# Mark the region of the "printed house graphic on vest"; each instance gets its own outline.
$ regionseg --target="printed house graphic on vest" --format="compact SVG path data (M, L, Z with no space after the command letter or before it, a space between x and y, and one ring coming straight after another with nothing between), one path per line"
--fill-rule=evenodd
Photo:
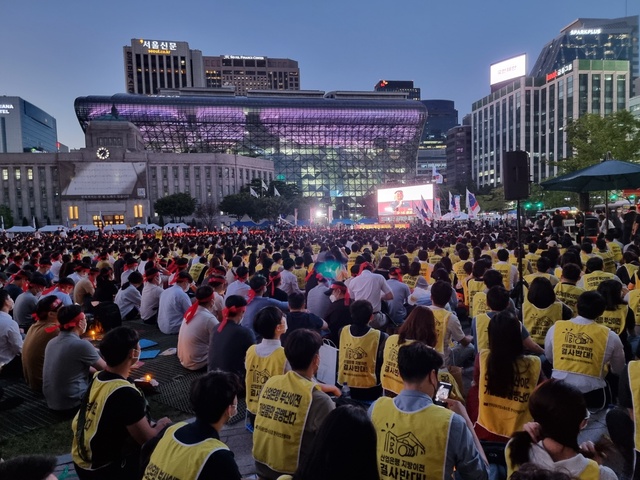
M367 357L367 352L361 347L354 349L350 347L348 347L346 351L346 358L352 360L358 360Z
M565 332L565 342L570 343L581 345L584 345L588 343L593 343L593 339L587 334L582 332L576 333L569 331Z
M260 385L264 385L270 377L269 374L268 370L258 371L259 370L254 370L253 375L253 382L256 384Z
M402 457L414 457L418 455L422 455L426 452L425 448L412 432L408 432L399 436L395 435L391 430L387 430L385 437L385 445L384 447L386 452L391 455L398 455Z

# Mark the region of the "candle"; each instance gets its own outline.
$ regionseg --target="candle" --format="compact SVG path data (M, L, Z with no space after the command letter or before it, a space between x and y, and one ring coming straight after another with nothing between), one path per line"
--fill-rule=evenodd
M94 342L96 338L95 335L95 330L91 330L90 333L93 341L94 339Z
M148 375L145 375L145 380L146 382L150 382L152 378L150 374L146 374Z

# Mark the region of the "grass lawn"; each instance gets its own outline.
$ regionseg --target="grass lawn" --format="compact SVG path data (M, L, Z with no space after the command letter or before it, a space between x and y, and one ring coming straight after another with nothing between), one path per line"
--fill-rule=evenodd
M4 440L0 444L0 456L5 459L25 454L41 454L62 455L71 453L72 437L71 420L69 420ZM186 419L192 416L163 404L157 402L151 397L147 397L149 402L152 415L155 418L169 417L174 421L178 421Z

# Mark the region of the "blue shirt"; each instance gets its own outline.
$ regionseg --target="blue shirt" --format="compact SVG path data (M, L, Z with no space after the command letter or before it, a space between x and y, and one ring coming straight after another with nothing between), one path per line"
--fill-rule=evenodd
M484 480L488 479L488 468L477 449L471 432L467 426L466 421L459 415L454 413L451 420L448 438L444 478L452 478L454 467L460 478L468 479ZM402 390L398 396L393 399L394 405L403 412L411 413L424 409L433 403L432 399L424 393L412 390ZM369 409L368 413L371 418L375 402Z
M267 297L256 297L247 305L241 324L241 325L247 328L253 332L253 322L258 312L263 308L269 306L274 306L279 308L284 312L288 311L288 303L280 301Z

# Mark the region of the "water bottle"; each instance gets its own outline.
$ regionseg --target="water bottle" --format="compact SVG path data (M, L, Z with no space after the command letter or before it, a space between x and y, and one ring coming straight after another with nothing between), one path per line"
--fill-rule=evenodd
M342 398L350 398L350 387L349 387L347 382L344 382L342 385L341 390L341 394Z

